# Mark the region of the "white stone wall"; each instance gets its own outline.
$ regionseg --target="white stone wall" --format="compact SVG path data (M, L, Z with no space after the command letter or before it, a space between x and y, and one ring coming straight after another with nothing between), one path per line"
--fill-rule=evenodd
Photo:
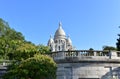
M111 74L111 73L116 72L119 76L120 74L119 75L120 70L118 69L116 68L118 67L114 67L110 68L108 63L60 63L62 64L58 64L57 75L57 79L74 79L85 78L89 78L93 79L91 78L105 79L109 79ZM117 65L113 64L113 66L117 66L118 64Z

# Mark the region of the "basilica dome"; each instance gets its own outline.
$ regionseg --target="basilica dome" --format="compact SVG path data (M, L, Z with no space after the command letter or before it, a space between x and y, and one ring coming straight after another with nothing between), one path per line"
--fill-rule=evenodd
M54 43L54 41L50 35L50 38L48 42L48 44L50 44Z
M58 51L63 51L72 50L73 49L72 46L72 42L69 36L67 37L66 38L66 34L63 29L62 26L61 22L60 21L59 26L55 33L54 38L50 37L50 39L48 41L48 46L49 46L51 51L53 52Z
M69 45L72 45L72 42L69 36L68 35L67 43L68 41Z
M55 34L55 38L65 38L66 36L66 35L63 29L62 30L62 26L60 22L59 24L59 28L56 30Z

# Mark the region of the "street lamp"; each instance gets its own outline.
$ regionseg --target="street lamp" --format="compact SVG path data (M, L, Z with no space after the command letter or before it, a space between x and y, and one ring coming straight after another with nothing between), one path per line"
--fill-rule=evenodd
M118 79L118 77L117 73L113 72L113 76L112 74L113 79Z

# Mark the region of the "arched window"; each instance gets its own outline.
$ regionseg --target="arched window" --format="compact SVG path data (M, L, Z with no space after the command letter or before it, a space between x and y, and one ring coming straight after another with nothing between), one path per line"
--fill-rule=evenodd
M61 47L60 49L60 45L58 49L59 49L60 52Z
M55 44L56 43L59 41L55 40Z
M60 41L59 39L59 45L60 43L61 39Z
M57 45L55 45L55 51L57 51Z

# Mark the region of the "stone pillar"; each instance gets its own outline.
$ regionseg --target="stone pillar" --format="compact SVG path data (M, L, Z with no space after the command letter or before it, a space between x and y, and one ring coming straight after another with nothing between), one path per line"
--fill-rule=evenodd
M94 52L94 56L96 56L96 52Z
M117 52L115 51L110 51L111 57L111 59L117 59L118 57L117 56Z

